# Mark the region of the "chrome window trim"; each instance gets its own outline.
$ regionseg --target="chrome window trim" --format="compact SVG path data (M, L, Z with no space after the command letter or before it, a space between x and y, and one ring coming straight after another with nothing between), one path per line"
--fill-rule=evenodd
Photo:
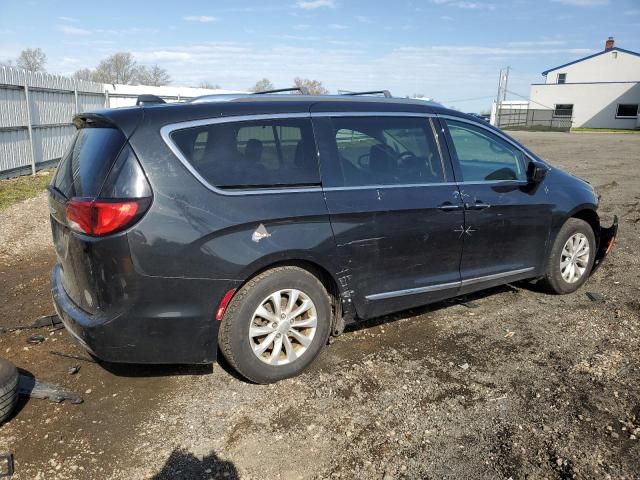
M284 188L280 187L267 187L229 190L224 188L217 187L208 182L191 164L171 138L171 134L175 131L202 126L226 123L233 123L249 121L272 120L294 118L311 118L310 113L296 113L264 114L220 117L174 123L163 126L160 130L160 134L164 142L190 173L201 183L208 189L220 195L233 196L258 195L269 194L294 193L322 192L322 185L298 188L297 187Z
M407 188L427 187L446 186L457 186L458 184L454 182L430 182L432 183L414 184L401 184L379 185L346 186L336 187L323 187L323 191L340 191L363 190L369 190Z
M377 112L373 111L369 112L365 111L343 111L339 112L311 112L311 117L368 117L366 116L375 117L421 117L425 118L436 117L436 114L432 113L412 112L399 112L393 111Z
M517 275L533 271L536 267L528 267L526 268L518 269L500 273L462 280L457 282L452 282L428 286L395 291L384 292L365 296L365 300L379 300L417 294L443 290L451 288L460 287L481 283L493 280Z
M451 115L441 114L437 116L440 118L447 119L467 123L480 128L496 136L505 141L514 147L524 155L531 161L537 161L519 145L515 142L500 132L487 127L475 121L464 118Z
M488 128L476 122L460 117L449 115L441 115L430 113L402 112L345 112L300 112L231 116L227 116L180 122L164 125L160 130L160 135L167 146L193 176L208 189L220 195L233 196L292 193L304 193L326 191L370 190L373 189L406 188L484 184L511 184L526 185L527 181L519 180L504 180L456 182L433 182L417 184L370 185L339 187L322 187L322 185L306 187L266 187L231 190L214 186L205 179L189 162L171 138L171 134L177 130L224 123L295 118L334 117L362 117L371 116L427 118L438 117L468 123L486 130L511 144L531 160L535 160L515 143L503 135ZM441 151L441 161L445 161Z

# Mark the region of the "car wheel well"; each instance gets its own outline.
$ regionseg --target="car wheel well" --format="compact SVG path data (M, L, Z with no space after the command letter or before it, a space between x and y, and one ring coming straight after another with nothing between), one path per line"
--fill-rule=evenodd
M576 218L584 221L588 223L591 227L594 233L597 242L599 238L600 221L598 215L594 210L588 209L584 209L574 213L571 218Z
M284 266L291 266L303 269L315 276L323 285L329 295L334 315L334 324L342 315L342 303L339 301L340 297L340 292L336 281L329 271L320 265L314 262L306 260L284 260L286 261L276 262L265 266L248 277L245 283L265 271Z

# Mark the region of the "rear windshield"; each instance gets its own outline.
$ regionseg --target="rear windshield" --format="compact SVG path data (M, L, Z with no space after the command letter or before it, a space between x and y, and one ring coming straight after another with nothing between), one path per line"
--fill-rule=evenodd
M61 161L53 181L53 186L68 198L75 197L94 197L98 195L108 173L119 153L126 141L121 131L115 128L95 127L87 127L79 130L74 138L68 151Z
M278 119L206 125L192 128L178 130L172 133L171 137L186 159L209 184L222 188L275 187L281 186L286 187L316 185L320 183L319 172L311 125L309 119Z

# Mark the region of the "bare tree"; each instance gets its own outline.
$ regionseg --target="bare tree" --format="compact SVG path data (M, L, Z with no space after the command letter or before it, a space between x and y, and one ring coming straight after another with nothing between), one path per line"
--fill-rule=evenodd
M263 78L255 83L254 86L250 87L249 90L251 92L258 92L271 90L275 89L274 85L273 84L269 79L265 78Z
M295 86L302 89L306 89L309 94L320 95L328 94L330 91L323 86L321 81L297 77L294 80Z
M116 84L130 84L135 80L137 71L137 65L131 53L125 52L119 52L101 61L93 73L93 80L97 82Z
M142 66L138 67L135 74L135 82L141 85L156 86L163 86L171 83L171 79L167 71L156 64L150 67Z
M199 83L198 88L209 89L220 89L222 88L218 83L214 84L208 81L203 81Z
M91 69L87 68L85 68L76 71L73 76L76 80L78 80L93 81L94 77L94 73Z
M39 48L32 49L28 48L23 50L22 51L16 61L16 66L19 68L36 72L45 72L45 65L47 61L46 54Z

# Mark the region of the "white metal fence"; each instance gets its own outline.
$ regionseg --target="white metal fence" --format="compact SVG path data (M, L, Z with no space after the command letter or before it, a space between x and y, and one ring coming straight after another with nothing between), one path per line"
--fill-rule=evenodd
M178 87L158 87L103 84L77 80L66 77L27 71L10 67L0 67L0 179L35 172L40 169L52 165L60 159L74 132L72 118L76 113L104 108L133 105L141 92L155 94L169 102L186 100L201 95L221 93L238 93L230 90Z
M71 121L74 114L81 111L105 107L105 97L103 84L75 80L65 77L26 71L9 67L0 67L0 177L7 177L35 171L60 159L74 131Z

